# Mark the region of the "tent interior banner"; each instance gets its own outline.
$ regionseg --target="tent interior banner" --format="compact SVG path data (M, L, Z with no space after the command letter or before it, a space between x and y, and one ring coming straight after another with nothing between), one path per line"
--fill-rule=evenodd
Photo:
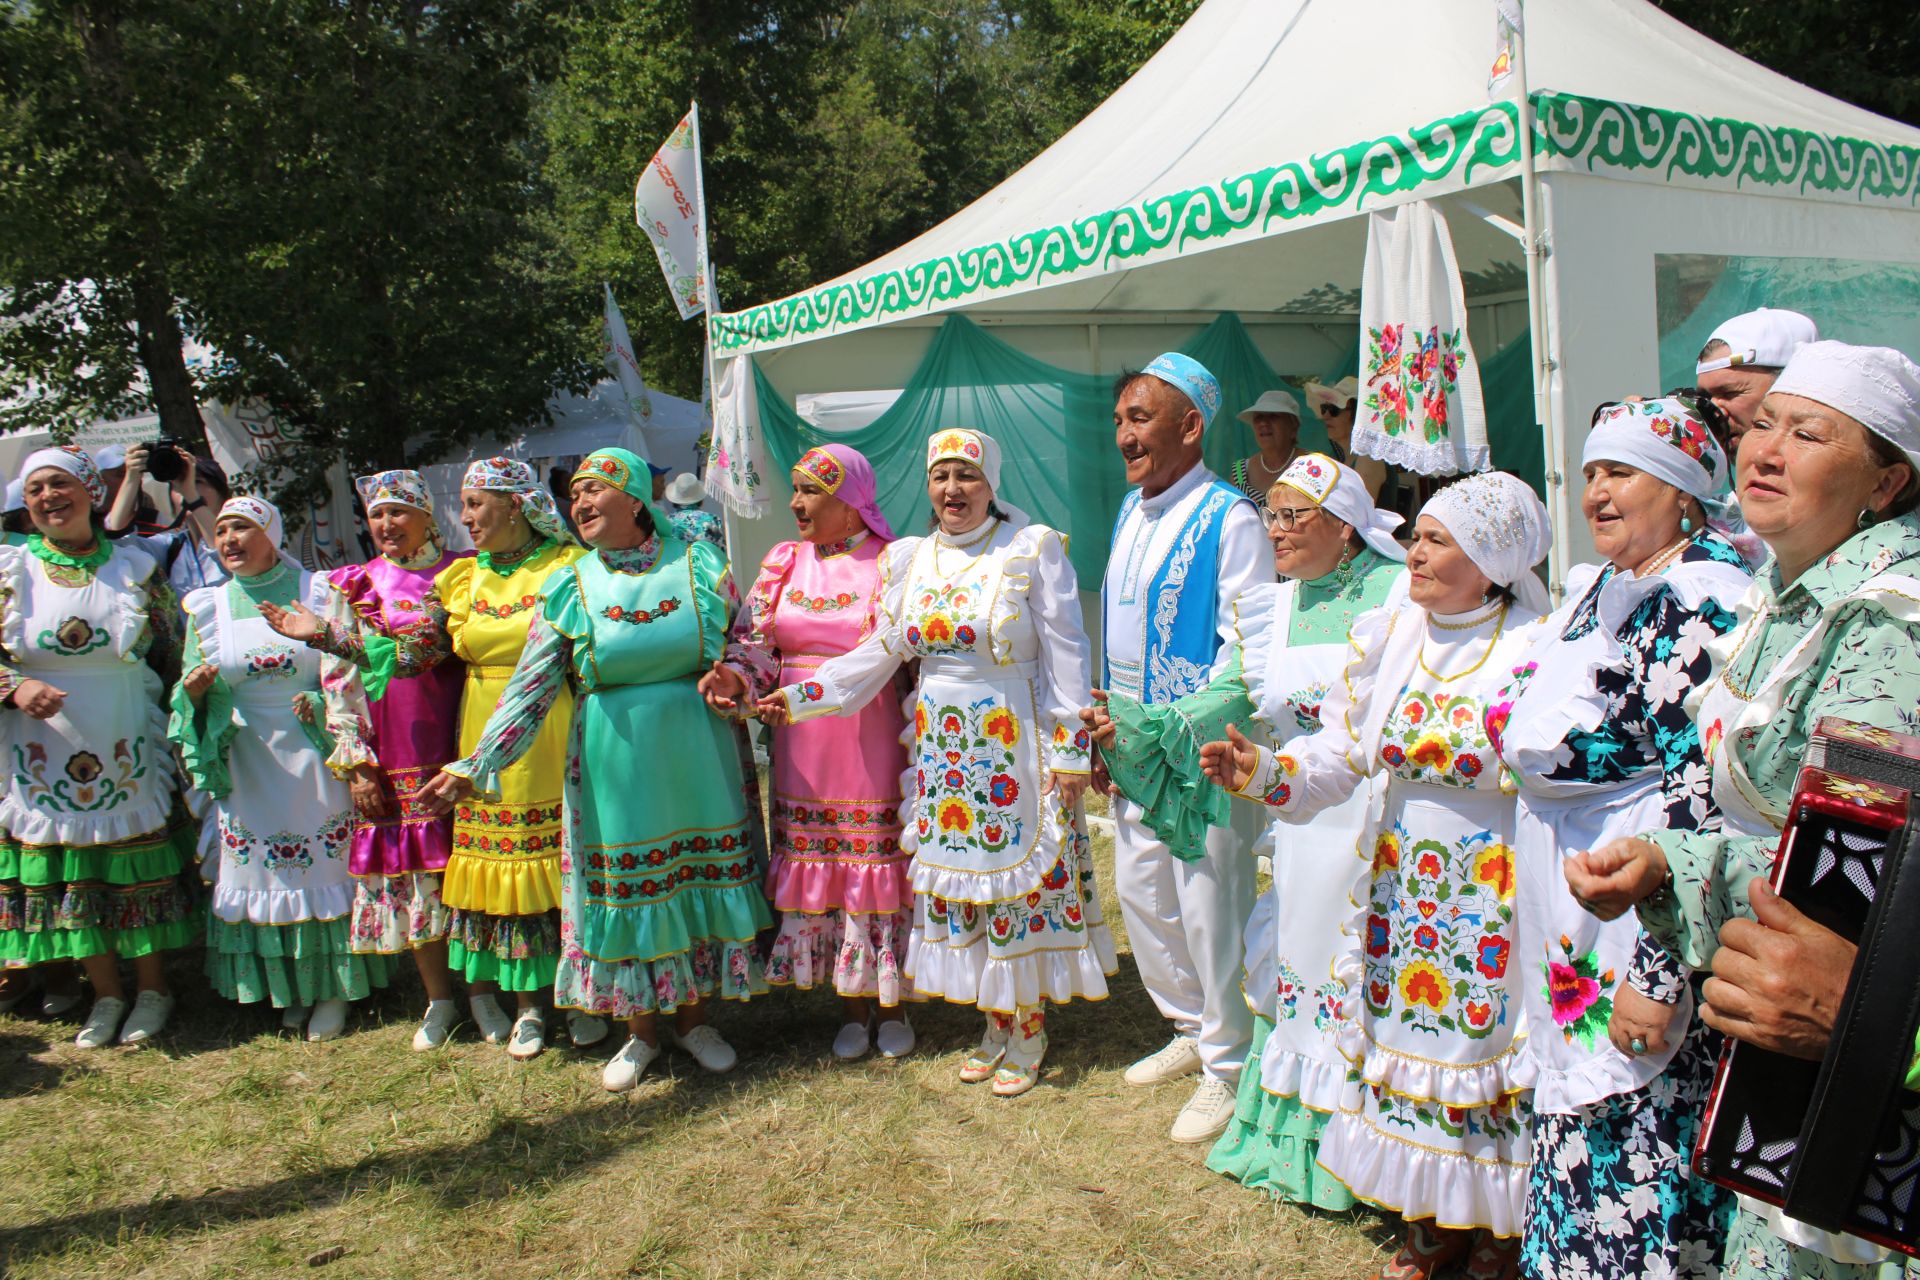
M1115 452L1112 422L1114 376L1061 369L1021 352L962 315L943 321L918 368L888 409L856 431L827 432L806 421L754 365L760 425L782 494L786 473L808 447L833 440L861 450L875 468L881 507L902 534L922 530L929 514L924 474L924 441L941 427L964 426L986 431L1002 445L1004 497L1040 522L1065 532L1081 581L1097 581L1106 559L1108 539L1127 486ZM1250 430L1233 415L1268 389L1297 386L1307 376L1341 377L1353 367L1280 375L1257 349L1239 318L1229 312L1193 334L1179 349L1206 365L1223 384L1222 410L1206 436L1206 461L1219 475L1256 449ZM1541 447L1532 419L1530 355L1523 339L1487 361L1482 369L1495 463L1516 471L1538 488L1541 482ZM1318 420L1307 414L1299 434L1302 450L1325 450L1328 440Z

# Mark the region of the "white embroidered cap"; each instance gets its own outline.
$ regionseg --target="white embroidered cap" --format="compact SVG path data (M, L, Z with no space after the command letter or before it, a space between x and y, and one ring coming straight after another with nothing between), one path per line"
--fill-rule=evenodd
M1292 415L1297 420L1300 416L1300 407L1296 398L1284 390L1275 389L1266 391L1251 405L1239 412L1236 417L1251 427L1254 414Z
M1771 388L1772 395L1793 395L1812 400L1845 414L1903 451L1920 469L1920 366L1894 348L1858 346L1834 341L1817 341L1800 348Z
M1701 361L1696 366L1696 375L1732 367L1784 368L1800 347L1818 340L1817 328L1811 319L1796 312L1782 309L1760 308L1725 321L1709 336L1708 345L1721 341L1730 348L1727 355Z
M1367 545L1386 558L1404 563L1405 551L1393 536L1393 530L1404 522L1400 515L1376 507L1358 473L1324 454L1310 453L1296 458L1286 469L1277 482L1298 491L1330 515L1353 528Z
M1532 570L1549 553L1551 524L1543 502L1526 483L1508 472L1492 471L1471 474L1441 489L1426 503L1420 514L1438 521L1481 572L1495 584L1511 589L1519 606L1532 616L1545 615L1551 608L1545 587Z

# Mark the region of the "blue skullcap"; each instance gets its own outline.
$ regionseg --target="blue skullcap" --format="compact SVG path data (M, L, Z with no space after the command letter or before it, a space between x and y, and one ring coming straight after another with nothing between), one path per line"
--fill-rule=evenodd
M1220 406L1222 399L1221 387L1216 377L1198 361L1178 352L1168 352L1156 357L1141 372L1164 382L1182 392L1202 414L1203 426L1210 425Z

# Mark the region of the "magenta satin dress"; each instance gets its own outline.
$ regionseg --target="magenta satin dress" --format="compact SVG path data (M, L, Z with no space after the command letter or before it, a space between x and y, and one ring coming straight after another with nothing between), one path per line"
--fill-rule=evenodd
M876 997L889 1008L911 994L903 972L913 901L908 856L900 847L902 778L907 766L901 698L881 695L854 717L821 719L774 729L771 748L771 847L766 891L783 920L766 965L768 982L806 987L830 984L842 996ZM808 678L823 660L854 648L872 629L886 542L868 533L844 550L801 542L781 543L766 556L727 650L728 661L746 675L757 696Z
M447 763L458 758L459 709L465 674L464 664L451 657L418 674L397 670L379 701L370 701L366 744L386 776L396 804L392 815L381 819L356 818L348 869L358 877L444 869L451 851L452 816L433 817L418 808L417 793ZM437 574L458 557L450 551L427 569L404 569L382 558L330 571L329 578L365 629L387 636L418 627L423 621L422 604Z

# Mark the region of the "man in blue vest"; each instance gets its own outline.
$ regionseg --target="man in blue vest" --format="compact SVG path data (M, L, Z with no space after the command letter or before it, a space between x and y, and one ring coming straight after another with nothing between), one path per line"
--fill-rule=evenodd
M1244 589L1276 578L1271 550L1256 506L1202 463L1202 439L1221 403L1219 381L1191 357L1168 352L1116 384L1115 437L1131 485L1118 519L1102 593L1105 686L1149 703L1168 703L1207 684L1217 654L1232 636L1232 602ZM1255 899L1255 862L1249 851L1258 816L1235 814L1244 829L1212 828L1204 858L1181 861L1142 823L1140 807L1116 794L1115 883L1142 983L1176 1032L1170 1044L1128 1068L1128 1083L1147 1086L1198 1073L1202 1079L1170 1131L1174 1142L1208 1142L1227 1127L1251 1034L1251 1015L1241 991L1243 931Z

